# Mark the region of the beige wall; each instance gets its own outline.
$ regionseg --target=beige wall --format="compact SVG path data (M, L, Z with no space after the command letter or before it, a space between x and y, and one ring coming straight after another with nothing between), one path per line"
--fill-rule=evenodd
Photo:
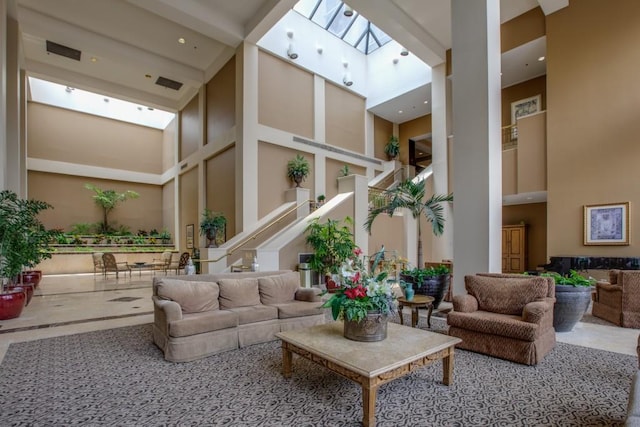
M167 228L171 232L174 242L178 242L175 237L176 233L175 226L175 199L174 201L175 193L175 184L173 179L162 186L162 208L163 228ZM184 233L182 229L180 233Z
M179 188L180 194L179 201L181 236L178 249L182 252L186 249L186 224L194 224L194 246L199 247L201 241L206 245L206 240L201 239L199 229L199 223L201 212L198 212L198 167L195 167L179 176Z
M517 194L517 154L517 149L502 150L502 195L510 195Z
M285 202L285 191L296 186L287 177L287 165L288 161L294 158L296 154L300 154L307 159L310 165L310 173L306 180L300 186L310 189L310 200L315 199L314 190L315 186L314 155L261 141L259 141L258 148L258 158L260 159L258 167L258 217L261 218Z
M235 55L223 67L206 85L206 115L207 143L212 141L235 126L235 113L236 105L235 92L236 78Z
M333 84L327 81L325 83L325 123L326 143L332 145L340 147L363 154L365 150L365 100L359 96Z
M384 149L389 140L393 133L393 123L382 118L374 115L374 157L382 159L387 159Z
M29 102L27 107L28 121L28 157L86 165L148 173L162 173L162 131L142 126L41 104Z
M369 250L370 254L380 250L383 244L385 247L385 251L397 251L399 257L406 258L405 247L405 237L403 221L403 217L399 216L390 217L386 214L381 214L375 220L372 227L372 232L369 238Z
M314 99L314 79L312 74L265 52L259 51L258 111L258 122L264 125L293 133L300 136L312 139L314 135L313 103Z
M547 191L546 146L546 112L539 113L518 119L518 123L517 170L517 185L518 193L524 193L542 191Z
M502 107L502 126L507 126L511 125L511 103L523 99L541 94L541 111L546 110L547 106L546 81L546 76L542 76L502 89L501 93Z
M501 52L505 52L531 41L539 38L545 36L545 17L540 7L537 7L501 25Z
M399 131L400 153L399 159L404 164L408 164L409 160L409 151L408 146L409 140L418 136L431 133L432 129L432 118L431 113L403 123L399 125Z
M350 174L353 174L366 176L366 168L343 162L333 159L327 158L325 164L325 195L327 200L338 194L338 177L343 176L339 173L346 163L349 167Z
M640 178L638 137L640 133L640 94L637 83L640 66L640 50L636 47L640 36L640 2L633 0L619 0L613 8L609 3L596 0L572 1L569 6L547 17L547 75L548 97L547 101L548 177L548 255L638 256L640 242L640 227L633 227L640 220L640 194L636 188ZM630 201L631 244L627 246L583 246L583 205Z
M546 254L547 236L546 237L547 221L547 203L535 203L528 204L504 206L502 211L503 219L503 225L512 225L519 224L523 222L528 225L527 232L528 270L535 270L538 265L546 264L548 261Z
M28 175L29 187L29 198L45 201L51 204L55 209L43 212L40 217L47 228L59 228L70 231L72 225L79 223L93 223L102 222L102 210L93 199L94 192L83 187L87 183L91 183L104 190L110 189L120 192L132 190L140 194L139 198L126 200L118 205L109 215L109 223L116 228L120 225L128 227L131 232L135 234L141 229L148 231L154 229L159 231L163 228L162 195L162 188L159 186L107 180L33 171L29 171Z
M167 126L163 131L162 136L162 172L166 171L175 165L175 161L176 131L176 119L174 118Z
M206 206L210 209L217 212L222 212L225 216L227 220L227 239L231 238L236 234L235 219L235 157L236 153L235 146L231 147L217 154L206 162Z
M181 110L179 115L180 119L180 141L179 160L181 161L199 150L201 143L201 131L199 111L199 96L197 93L190 102Z

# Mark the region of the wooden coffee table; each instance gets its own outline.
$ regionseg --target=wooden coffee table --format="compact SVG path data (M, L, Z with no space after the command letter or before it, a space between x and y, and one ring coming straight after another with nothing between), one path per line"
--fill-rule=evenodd
M454 345L462 341L458 338L391 323L388 324L387 339L377 342L359 342L343 338L343 322L333 322L307 328L282 332L275 335L282 340L283 362L283 374L287 379L292 373L292 355L295 353L347 378L362 385L363 417L362 423L366 427L375 425L375 408L377 388L381 385L408 374L415 369L429 364L439 359L443 360L443 383L449 385L453 382Z
M428 328L431 328L430 321L431 316L433 309L433 304L434 298L430 296L424 295L414 295L413 300L408 300L404 297L398 297L399 313L401 324L404 324L403 320L403 316L402 312L403 306L409 306L411 310L412 318L411 323L412 327L416 327L418 323L419 318L418 309L422 307L423 308L428 308L428 312L427 319Z

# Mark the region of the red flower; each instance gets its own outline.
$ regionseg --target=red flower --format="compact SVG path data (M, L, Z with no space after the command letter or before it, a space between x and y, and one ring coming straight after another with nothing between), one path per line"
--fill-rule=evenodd
M357 271L352 279L353 283L359 284L361 279L359 270Z
M362 250L358 247L356 247L353 252L356 257L360 256L362 254Z
M362 285L358 285L358 286L354 288L350 288L344 291L345 295L350 299L355 299L363 297L367 296L366 295L366 291Z

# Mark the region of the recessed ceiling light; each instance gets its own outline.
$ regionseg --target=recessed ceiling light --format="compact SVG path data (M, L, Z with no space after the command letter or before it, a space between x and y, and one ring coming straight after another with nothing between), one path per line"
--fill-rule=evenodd
M543 61L545 60L545 56L540 56L538 59L538 61Z
M425 99L424 104L428 104L428 102L430 101L426 100Z
M399 110L398 113L401 114L403 113L403 110Z
M97 57L93 56L89 59L92 60L90 61L94 63L98 61Z
M151 79L150 78L152 77L151 74L145 74L145 78Z
M187 43L186 42L185 38L181 37L179 38L178 39L178 43L183 44Z

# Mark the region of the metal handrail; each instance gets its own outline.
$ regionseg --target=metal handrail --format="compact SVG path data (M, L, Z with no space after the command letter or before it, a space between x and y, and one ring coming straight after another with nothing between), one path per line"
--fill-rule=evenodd
M239 248L251 240L254 240L263 233L292 213L304 205L310 203L310 200L307 200L289 209L282 214L278 217L269 223L264 227L250 235L246 237L236 244L230 248L227 252L216 259L205 259L195 260L193 261L206 262L217 262L231 255Z
M516 146L518 141L518 129L517 124L512 124L514 125L505 126L501 128L502 136L502 145L503 149L508 148L512 148Z

